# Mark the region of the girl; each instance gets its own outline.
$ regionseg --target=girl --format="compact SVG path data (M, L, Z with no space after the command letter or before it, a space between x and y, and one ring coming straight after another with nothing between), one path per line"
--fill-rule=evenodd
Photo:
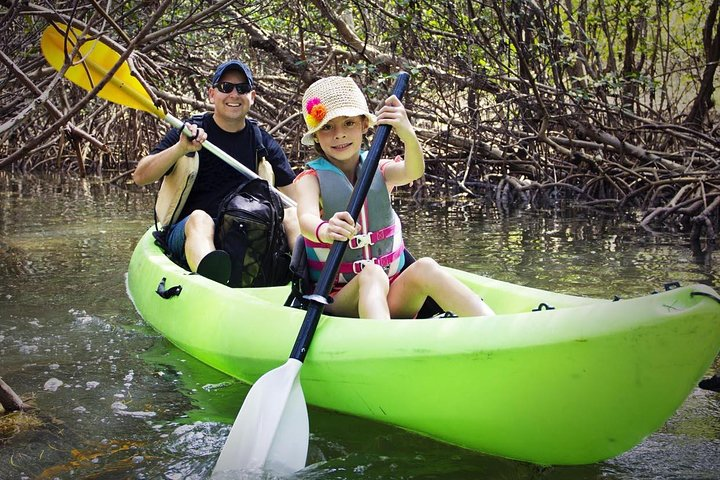
M381 319L414 317L429 295L443 308L462 316L494 315L494 311L467 287L445 271L431 258L421 258L404 269L404 247L399 219L391 207L390 193L395 186L407 184L421 177L425 169L422 150L402 104L395 95L388 98L376 116L370 113L364 96L353 80L345 77L328 77L313 83L304 94L302 105L307 131L301 140L304 145L315 146L321 157L308 163L308 168L295 180L298 203L298 217L307 252L311 280L317 281L332 243L337 240L350 242L340 266L335 288L331 294L333 301L324 309L332 315ZM346 210L354 184L360 176L367 151L362 150L364 135L375 123L391 126L405 146L405 159L381 160L357 224Z

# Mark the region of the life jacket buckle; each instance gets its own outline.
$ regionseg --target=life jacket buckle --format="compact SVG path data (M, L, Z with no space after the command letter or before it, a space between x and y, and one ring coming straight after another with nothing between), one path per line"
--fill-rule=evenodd
M364 234L356 235L349 240L349 244L348 246L352 249L357 249L362 248L368 245L373 245L374 242L370 233L366 233Z
M359 274L367 265L374 264L381 264L376 257L371 259L363 259L355 261L352 264L353 274Z

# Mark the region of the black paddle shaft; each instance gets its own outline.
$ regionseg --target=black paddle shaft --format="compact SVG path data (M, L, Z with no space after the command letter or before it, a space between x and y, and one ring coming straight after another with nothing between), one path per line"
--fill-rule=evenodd
M332 246L315 288L313 295L309 296L309 303L306 315L291 353L290 357L303 362L321 315L327 302L327 297L334 284L336 275L347 245L347 241L335 241ZM380 125L377 129L375 136L363 166L361 175L352 192L347 210L356 222L361 209L364 203L379 163L380 157L391 131L391 127L387 125ZM405 72L400 72L397 77L391 94L401 99L407 87L409 79L409 74Z

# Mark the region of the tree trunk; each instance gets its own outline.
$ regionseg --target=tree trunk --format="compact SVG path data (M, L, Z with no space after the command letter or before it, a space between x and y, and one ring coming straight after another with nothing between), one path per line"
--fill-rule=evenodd
M6 412L10 412L20 410L26 410L30 408L29 405L25 404L22 400L12 389L9 385L7 385L0 377L0 403Z
M705 25L703 32L703 40L705 52L706 63L698 94L693 103L691 110L684 123L688 125L701 126L712 106L712 97L714 90L714 78L720 58L720 19L718 19L718 12L720 5L720 0L713 0Z

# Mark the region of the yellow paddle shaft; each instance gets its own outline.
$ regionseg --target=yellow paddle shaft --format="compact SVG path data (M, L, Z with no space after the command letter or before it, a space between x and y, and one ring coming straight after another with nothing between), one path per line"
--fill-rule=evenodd
M119 61L121 56L112 48L97 39L84 40L82 31L62 24L55 24L46 28L41 39L41 49L46 59L56 70L61 71L67 58L79 42L78 53L72 65L66 71L64 76L77 85L89 91L93 90L97 84L104 80ZM145 88L132 73L127 62L122 62L120 67L98 93L98 96L114 103L145 111L165 121L174 127L182 130L185 135L192 135L183 122L155 105ZM209 141L204 141L202 146L241 173L251 178L258 178L258 174L242 164ZM293 207L297 204L288 196L274 189L287 206Z

